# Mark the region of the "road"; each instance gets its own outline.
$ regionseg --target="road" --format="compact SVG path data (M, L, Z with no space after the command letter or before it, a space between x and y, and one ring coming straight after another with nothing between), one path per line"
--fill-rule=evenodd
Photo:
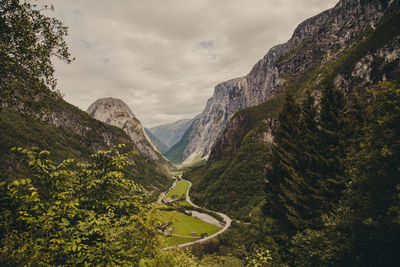
M194 241L169 247L163 249L163 250L167 250L175 248L184 248L195 244L199 244L204 243L211 239L212 239L225 232L230 226L232 221L226 214L218 212L212 211L213 212L217 214L222 217L225 223L224 227L219 231L210 236ZM194 204L190 199L189 192L192 185L191 181L183 180L189 182L189 186L187 191L186 194L186 201L193 206L197 208L201 208L210 211L212 210L210 210L200 207Z
M165 197L166 193L170 191L176 186L178 179L174 177L175 180L172 185L169 189L168 191L164 192L161 193L157 201L157 203L162 203L163 198Z

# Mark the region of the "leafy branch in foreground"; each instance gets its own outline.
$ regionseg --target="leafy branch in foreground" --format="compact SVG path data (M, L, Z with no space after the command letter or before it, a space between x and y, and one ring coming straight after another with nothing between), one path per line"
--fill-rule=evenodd
M125 178L121 171L123 167L130 164L129 159L130 153L122 153L123 145L119 145L108 151L101 151L91 156L91 162L85 163L68 159L57 165L48 159L49 151L40 151L36 148L28 149L16 148L12 149L23 155L32 173L31 177L0 184L1 202L0 212L1 220L0 225L1 229L0 236L1 244L0 261L7 265L79 265L83 264L98 265L138 265L141 259L154 258L160 251L158 238L151 221L152 212L143 188L130 179Z
M57 82L54 76L54 66L51 60L55 57L68 63L72 61L65 38L68 34L67 27L63 25L61 21L44 15L44 11L53 8L46 6L40 8L30 1L10 0L1 0L0 5L0 93L1 102L7 103L11 106L22 103L28 104L39 97L53 95L49 89L54 90Z

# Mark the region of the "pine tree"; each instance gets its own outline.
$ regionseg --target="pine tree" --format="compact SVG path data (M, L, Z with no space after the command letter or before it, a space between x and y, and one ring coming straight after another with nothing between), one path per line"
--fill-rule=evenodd
M319 150L320 157L319 159L320 173L323 180L321 181L322 195L325 199L325 208L331 209L334 203L338 200L345 185L345 176L346 140L346 113L346 100L343 91L334 87L333 85L327 85L323 91L321 101L320 120L319 119L320 132L319 141L320 139Z
M347 159L347 173L349 173L349 180L347 187L334 211L326 214L325 222L325 228L318 231L308 230L298 234L291 241L292 245L290 249L297 261L302 261L303 266L399 266L400 258L398 251L400 244L400 86L385 82L373 89L368 106L363 117L367 118L364 128L360 131L363 135L351 143ZM349 122L357 125L364 120L356 116L347 117Z
M303 156L302 173L304 180L308 186L308 203L312 211L308 216L310 220L316 221L320 221L321 209L323 200L319 193L321 188L320 183L322 179L321 172L322 167L320 150L321 144L318 121L317 122L318 112L315 99L310 92L307 92L302 102L301 108L302 108L301 126L302 132L302 137L301 141L304 154Z
M350 170L352 181L346 194L344 204L352 209L344 219L349 231L353 234L350 257L357 257L362 266L398 266L400 259L398 252L400 245L400 222L399 218L400 204L399 200L400 180L400 86L385 82L380 84L373 92L372 100L367 110L368 118L367 125L364 131L366 135L359 141L362 143L361 148L357 147L349 159L353 166Z
M267 174L267 179L269 182L266 186L267 202L265 209L265 213L270 216L279 220L280 224L290 232L294 232L304 225L304 214L309 213L307 202L307 187L304 181L301 173L303 152L301 141L302 132L300 128L301 108L292 96L286 95L283 108L278 118L279 126L275 133L275 145L273 149L272 162L272 168Z

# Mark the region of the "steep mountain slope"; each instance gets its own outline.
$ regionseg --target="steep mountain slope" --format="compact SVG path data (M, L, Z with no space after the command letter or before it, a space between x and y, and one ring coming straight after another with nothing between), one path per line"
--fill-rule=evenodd
M142 184L160 189L168 186L169 180L165 170L155 161L141 153L136 145L125 132L118 128L101 122L92 118L86 113L74 106L69 104L57 95L47 96L36 94L36 99L25 102L22 91L16 94L22 97L13 102L2 101L0 112L0 164L0 172L1 180L10 179L15 176L19 177L27 174L27 169L19 165L10 149L15 146L26 147L36 147L40 149L50 151L50 158L56 162L68 158L78 158L84 160L94 153L100 150L107 150L112 146L122 143L126 144L128 150L134 150L139 152L132 157L133 165L126 168L127 176Z
M155 136L150 130L145 127L144 128L145 132L151 141L162 154L164 154L168 151L168 147Z
M152 144L139 120L138 120L130 109L122 100L109 97L96 100L95 102L90 105L87 111L91 116L105 123L115 126L124 130L130 137L136 145L141 153L152 159L161 163L168 164L168 161L164 158L153 144Z
M183 162L184 161L183 154L184 151L190 140L190 135L192 131L192 124L186 131L179 142L176 144L170 149L165 154L168 159L175 164L179 164Z
M191 125L196 118L192 119L188 119L180 120L170 124L161 125L159 126L153 127L149 129L154 135L156 137L168 147L168 149L169 149L179 142L185 132Z
M275 47L253 69L246 79L246 83L241 78L235 86L227 87L240 91L239 96L246 100L244 92L249 92L248 81L252 81L251 92L261 99L269 98L266 102L240 111L233 116L212 148L207 166L203 167L185 175L193 181L193 198L200 203L214 209L220 209L239 217L247 217L255 206L260 205L262 200L262 185L269 162L269 146L272 142L275 120L282 102L282 94L276 94L285 90L300 97L307 90L312 90L317 97L319 94L318 90L323 84L332 83L349 93L375 84L383 79L398 80L400 72L400 20L399 1L364 1L360 2L343 0L339 2L334 8L304 22L298 27L289 43ZM254 99L247 98L251 103L256 103ZM242 88L239 84L248 84ZM212 124L208 127L219 127Z
M253 68L248 75L216 85L214 94L208 101L205 109L193 124L188 143L183 152L182 159L186 158L193 153L209 154L212 146L225 127L228 122L236 112L244 108L262 103L281 92L285 88L287 88L308 76L315 74L321 66L338 59L367 34L375 29L390 12L397 7L399 1L358 1L342 0L335 7L305 21L297 27L291 39L286 43L273 47ZM365 57L352 72L343 72L335 77L335 82L346 90L352 89L353 84L348 82L348 77L354 75L362 79L371 71L365 68L369 63L372 68L370 57ZM392 62L398 59L398 52L388 47L387 50L382 50L381 56L382 60L381 64ZM383 67L380 64L377 68Z

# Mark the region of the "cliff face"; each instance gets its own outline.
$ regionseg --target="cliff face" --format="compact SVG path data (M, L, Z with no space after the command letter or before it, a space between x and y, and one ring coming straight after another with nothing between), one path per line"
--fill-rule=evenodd
M103 98L98 100L91 104L87 111L92 117L101 121L108 124L115 126L124 130L130 137L137 147L140 152L154 160L159 161L166 161L164 157L160 153L154 145L152 144L139 120L137 119L128 106L121 100L113 98Z
M387 1L370 0L366 1L342 0L335 7L305 21L297 27L291 39L286 43L273 47L253 68L247 76L221 83L215 87L214 95L208 101L205 109L194 123L190 135L190 140L183 153L183 159L194 153L209 154L212 146L229 121L236 112L244 108L260 104L277 95L285 88L287 88L313 70L336 60L359 42L368 31L372 31L380 24L387 14L399 6L399 0ZM365 79L365 84L372 80L373 70L372 55L367 55L354 66L352 70L347 70L340 73L335 78L335 83L347 91L354 87L352 76L357 76ZM389 45L378 53L382 54L383 63L393 62L399 59L399 51ZM382 69L381 65L378 69Z
M209 160L205 166L185 174L193 183L192 195L194 200L206 207L223 211L236 217L249 216L253 208L264 201L265 193L262 188L271 162L270 156L276 122L284 97L280 92L284 90L300 98L306 90L312 92L318 99L324 86L332 83L346 92L358 91L361 96L365 89L385 79L400 82L400 1L340 1L336 7L304 22L296 30L293 37L288 43L273 48L266 57L256 64L250 74L238 82L235 91L242 92L239 97L250 106L236 112L226 124L209 152ZM212 99L208 102L218 104L217 99ZM259 98L245 98L254 94ZM209 124L209 128L217 129L213 124ZM231 85L226 88L235 88ZM258 101L263 102L257 105Z

